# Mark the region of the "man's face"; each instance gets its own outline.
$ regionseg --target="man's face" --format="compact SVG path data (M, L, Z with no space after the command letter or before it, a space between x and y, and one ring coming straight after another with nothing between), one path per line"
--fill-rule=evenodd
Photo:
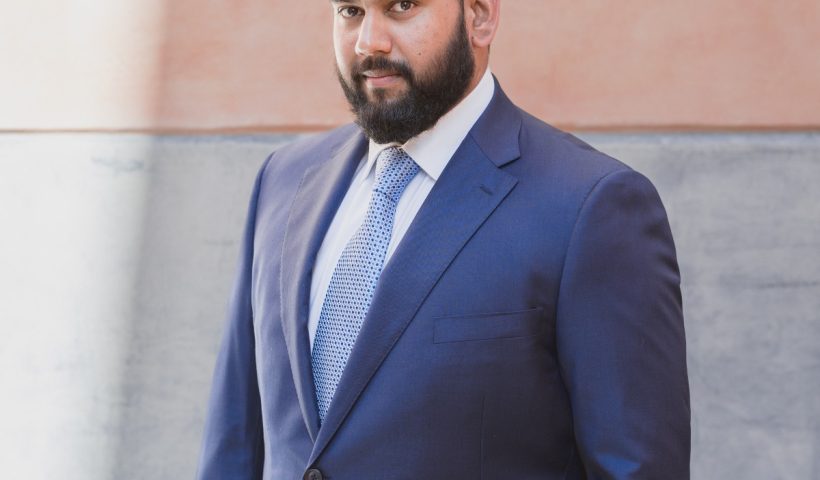
M475 64L465 25L462 0L428 0L406 1L384 0L330 0L334 10L334 43L339 80L359 124L370 138L379 143L404 142L431 127L464 96L474 74Z

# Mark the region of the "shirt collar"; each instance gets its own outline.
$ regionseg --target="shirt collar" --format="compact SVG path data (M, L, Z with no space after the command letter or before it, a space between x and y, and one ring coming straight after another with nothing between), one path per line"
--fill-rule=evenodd
M489 104L494 94L495 87L491 72L488 68L477 86L459 103L439 119L433 127L410 139L401 147L419 166L423 172L436 181L470 130ZM378 144L370 139L365 171L370 172L374 167L377 156L383 149L400 144Z

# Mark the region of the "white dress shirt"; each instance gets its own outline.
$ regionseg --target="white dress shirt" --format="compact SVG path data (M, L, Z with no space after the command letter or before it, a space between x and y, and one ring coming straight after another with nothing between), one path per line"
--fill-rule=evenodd
M407 141L402 147L419 166L420 170L405 189L396 207L391 239L384 259L387 263L440 175L472 127L491 101L495 88L493 78L488 68L479 84L455 107L439 119L434 127ZM379 145L371 140L367 155L361 160L350 186L336 213L317 255L311 282L308 328L311 350L313 345L321 310L332 274L344 248L364 220L367 210L375 177L375 165L378 154L384 149L398 144Z

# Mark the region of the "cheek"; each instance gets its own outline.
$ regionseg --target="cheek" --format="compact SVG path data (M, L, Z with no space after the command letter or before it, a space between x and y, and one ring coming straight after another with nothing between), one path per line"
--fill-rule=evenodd
M350 53L352 50L346 46L338 36L334 36L334 54L337 67L344 76L348 76L350 69L351 54Z
M449 33L446 28L439 24L439 19L435 19L431 20L424 18L401 30L394 38L394 48L402 52L407 59L412 62L417 62L431 56L435 56L447 43L449 39Z

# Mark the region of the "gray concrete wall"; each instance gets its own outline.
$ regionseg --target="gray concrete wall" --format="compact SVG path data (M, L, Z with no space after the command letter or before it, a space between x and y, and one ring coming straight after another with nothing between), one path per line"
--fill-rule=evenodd
M0 368L0 477L19 479L181 479L193 476L211 375L253 175L269 151L293 136L164 136L76 134L0 134ZM820 197L820 133L790 134L698 134L586 135L585 139L642 171L655 182L669 211L682 269L693 408L693 478L764 480L820 478Z

